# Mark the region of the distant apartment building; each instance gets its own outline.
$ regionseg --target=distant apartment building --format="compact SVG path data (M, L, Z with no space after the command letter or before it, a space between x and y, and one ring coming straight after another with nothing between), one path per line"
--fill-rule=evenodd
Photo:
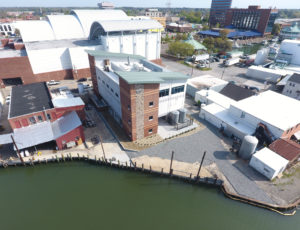
M84 120L85 118L84 108L85 104L80 97L73 97L71 93L67 94L59 93L60 92L52 94L45 83L33 83L35 84L21 85L12 87L11 96L11 100L9 108L8 120L13 131L12 134L15 140L18 149L24 149L41 144L49 142L55 143L58 149L62 149L81 144L85 139L81 119Z
M145 13L145 16L149 17L154 20L157 20L165 29L166 27L166 17L163 16L163 13L158 11L158 9L147 9Z
M296 74L296 73L289 78L283 90L283 94L290 97L300 100L300 74Z
M227 10L231 8L232 2L232 0L212 0L210 12L209 24L212 26L213 26L219 23L222 27L223 26L225 22L226 14Z
M98 7L101 9L114 9L114 4L110 2L100 2L102 3L98 3Z
M274 23L278 14L278 10L269 8L270 9L263 9L262 10L260 6L250 6L246 9L232 8L228 10L226 15L225 26L229 26L233 27L237 29L246 30L251 30L259 32L263 36L269 34L271 34Z
M101 51L88 51L92 76L93 88L95 93L106 101L109 106L110 113L114 118L123 128L132 141L134 141L157 133L158 127L158 118L166 116L171 112L184 108L185 95L188 76L180 73L171 72L153 63L148 61L140 56L121 54L114 54Z

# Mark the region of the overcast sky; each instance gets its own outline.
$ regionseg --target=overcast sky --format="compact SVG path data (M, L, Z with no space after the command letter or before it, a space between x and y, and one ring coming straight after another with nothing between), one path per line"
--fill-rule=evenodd
M123 6L146 7L166 7L166 3L169 1L171 2L171 7L180 7L203 8L210 8L211 0L109 0L112 2L118 7ZM0 0L0 7L13 7L32 6L39 7L56 6L63 7L70 6L85 7L83 6L95 7L97 3L102 1L92 0ZM300 9L300 0L233 0L233 7L246 7L249 5L260 5L265 8L273 7L280 8L295 8Z

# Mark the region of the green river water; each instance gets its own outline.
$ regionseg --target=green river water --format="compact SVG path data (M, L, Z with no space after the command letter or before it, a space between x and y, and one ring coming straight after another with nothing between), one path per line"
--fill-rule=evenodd
M130 172L93 165L87 163L71 162L70 163L52 164L33 167L23 167L0 169L0 176L1 187L0 192L0 229L6 230L63 229L99 229L152 230L156 229L183 230L201 229L206 230L224 229L233 230L252 230L256 229L271 230L281 229L288 230L300 229L300 214L290 217L285 217L275 213L227 199L218 189L186 184L179 181L146 175L135 172Z

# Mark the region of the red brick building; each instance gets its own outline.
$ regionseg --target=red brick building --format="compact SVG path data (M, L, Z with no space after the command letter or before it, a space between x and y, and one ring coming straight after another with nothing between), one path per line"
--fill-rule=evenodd
M45 83L35 83L33 84L14 86L11 92L11 102L9 108L8 120L13 130L13 135L19 149L23 149L48 142L54 141L59 149L63 149L77 144L81 144L85 139L82 124L80 118L84 119L84 103L80 98L72 97L61 97L53 98L50 93Z
M248 30L252 30L260 32L263 36L269 34L271 34L273 26L275 22L275 20L278 14L278 10L269 8L270 9L263 9L262 10L260 6L249 6L247 9L233 8L227 10L225 22L225 26L232 26L237 29Z

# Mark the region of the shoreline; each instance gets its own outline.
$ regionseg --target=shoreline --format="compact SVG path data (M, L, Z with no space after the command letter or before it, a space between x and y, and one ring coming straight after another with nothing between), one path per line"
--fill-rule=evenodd
M256 200L240 195L230 192L223 180L217 178L209 177L200 177L189 175L191 176L185 176L178 174L171 169L170 172L164 172L162 167L161 171L156 170L150 167L149 169L143 166L139 167L136 163L133 163L130 158L130 162L121 162L118 160L106 159L103 157L92 157L87 154L80 154L75 152L67 154L58 154L35 157L36 158L29 157L25 158L23 163L19 159L17 160L0 163L0 167L5 168L11 166L15 167L20 166L30 166L34 167L35 164L43 164L64 162L69 161L81 161L91 163L108 167L116 168L124 170L135 171L146 174L179 180L191 184L198 185L202 184L219 188L226 197L230 199L248 204L257 207L269 210L285 216L292 216L296 214L296 210L298 205L300 205L300 199L291 204L287 205L280 206L271 204Z

